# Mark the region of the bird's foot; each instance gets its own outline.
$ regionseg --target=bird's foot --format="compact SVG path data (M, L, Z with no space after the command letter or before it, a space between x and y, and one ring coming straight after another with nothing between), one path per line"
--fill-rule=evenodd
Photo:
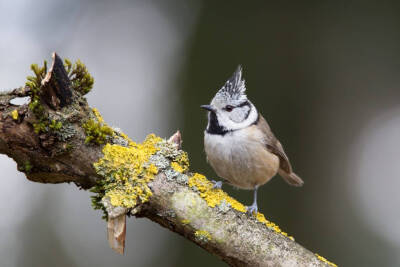
M246 209L247 209L247 213L254 216L257 216L258 211L258 207L256 203L254 203L250 206L247 206Z
M218 181L212 180L211 182L213 183L213 187L211 188L216 189L221 189L223 183L222 181Z

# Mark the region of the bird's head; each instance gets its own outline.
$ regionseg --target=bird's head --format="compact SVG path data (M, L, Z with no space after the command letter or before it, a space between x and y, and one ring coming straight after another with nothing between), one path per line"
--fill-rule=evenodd
M242 69L240 64L232 76L228 79L224 85L216 94L209 105L202 105L201 107L209 111L208 120L207 132L213 134L224 134L228 132L248 127L256 121L258 117L258 113L254 105L247 99L246 92L245 82L242 78Z

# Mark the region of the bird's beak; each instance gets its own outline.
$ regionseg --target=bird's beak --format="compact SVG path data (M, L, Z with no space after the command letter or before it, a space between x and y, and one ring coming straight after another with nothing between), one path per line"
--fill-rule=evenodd
M206 110L213 112L215 112L215 109L210 105L201 105L200 107Z

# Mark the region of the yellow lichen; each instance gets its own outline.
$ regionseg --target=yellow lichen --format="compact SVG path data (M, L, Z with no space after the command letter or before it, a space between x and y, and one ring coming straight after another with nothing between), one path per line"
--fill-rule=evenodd
M196 188L199 192L200 196L207 202L208 206L213 207L220 205L223 200L230 204L231 207L236 210L242 212L246 212L246 207L242 204L236 200L232 198L223 191L221 189L217 189L213 188L213 183L204 176L200 174L196 173L190 177L188 183L190 188ZM262 213L258 212L256 218L260 222L266 225L270 229L285 236L294 241L294 238L281 230L275 223L268 221Z
M105 194L103 198L108 198L113 206L118 206L131 208L137 205L139 201L142 203L147 202L152 193L147 184L151 181L158 172L157 166L148 163L151 156L156 153L159 149L156 144L163 140L151 133L141 145L133 142L127 147L114 144L106 144L103 148L104 157L99 160L94 166L99 174L105 177Z
M195 233L195 237L201 241L206 242L204 241L209 241L213 238L211 238L211 234L208 231L204 230L197 230Z
M246 207L242 204L236 200L232 198L220 189L213 189L213 184L204 176L200 174L196 173L190 177L188 183L190 188L196 188L199 192L201 197L206 200L208 206L213 207L220 205L223 200L230 204L231 207L236 210L242 212L246 212Z
M129 208L135 207L139 201L142 203L146 202L152 194L148 184L158 172L157 166L149 163L150 157L160 150L159 143L164 140L152 134L148 135L142 144L135 143L124 134L119 132L120 136L128 141L128 147L115 144L106 144L103 148L104 157L99 160L94 166L98 174L102 175L105 179L93 192L98 193L105 192L94 198L95 205L99 205L101 199L108 198L113 206L117 206ZM213 183L204 176L198 173L194 173L188 180L189 187L198 192L201 197L205 200L208 206L214 208L222 203L242 213L246 212L246 207L236 200L220 189L213 188ZM174 170L181 173L188 170L189 165L189 161L186 153L182 153L177 157L172 159L171 166ZM263 214L257 212L256 219L272 230L294 241L294 238L281 230L276 224L267 220ZM211 234L205 230L197 230L194 234L196 239L203 243L211 240ZM315 254L320 260L332 266L338 266L333 263L328 261L322 256ZM103 123L103 120L97 110L93 110L98 121ZM189 219L184 219L180 221L184 226L190 223Z
M129 145L132 146L135 144L126 134L119 129L117 132L118 135L128 142ZM93 109L93 111L95 115L97 118L98 119L104 120L103 119L97 109Z
M189 160L187 154L187 153L182 151L171 163L171 167L177 172L182 173L186 172L189 168Z
M182 221L181 219L181 223L184 225L191 223L189 222L191 221L187 219L183 219Z
M18 110L16 109L14 109L11 113L13 119L16 120L18 119L19 113L18 115Z
M329 261L325 258L316 253L315 254L319 260L325 263L326 263L331 266L337 267L338 266L334 263Z
M121 137L127 141L129 142L127 143L131 146L134 145L134 142L124 133L120 131L119 133Z
M171 162L171 167L176 171L180 173L182 173L184 169L183 168L183 167L176 162Z
M268 221L262 213L258 212L256 217L258 221L264 224L270 229L271 229L277 233L279 233L286 237L287 237L292 240L294 240L295 239L291 236L287 236L289 235L287 233L282 231L279 227L279 226L272 222Z
M147 172L152 175L154 176L155 175L158 173L158 169L157 168L154 164L150 164L147 168Z

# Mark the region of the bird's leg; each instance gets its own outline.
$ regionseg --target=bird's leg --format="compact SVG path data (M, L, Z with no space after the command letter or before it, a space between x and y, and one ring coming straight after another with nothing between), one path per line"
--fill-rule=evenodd
M252 205L247 207L247 212L253 215L254 212L256 216L258 212L257 198L257 194L258 186L259 185L255 186L254 191L254 200Z
M218 181L212 180L211 182L213 183L213 187L211 188L216 189L221 189L223 183L222 181Z

